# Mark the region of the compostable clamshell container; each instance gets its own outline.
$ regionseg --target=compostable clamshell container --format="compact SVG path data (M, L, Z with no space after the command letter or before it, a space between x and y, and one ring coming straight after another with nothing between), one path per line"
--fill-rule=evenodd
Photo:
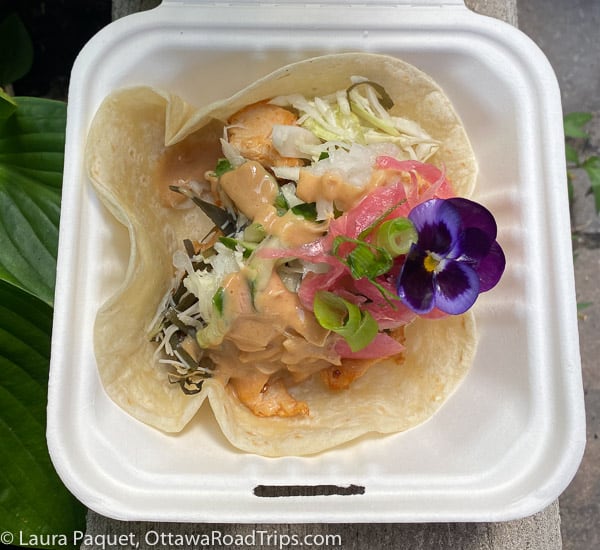
M211 522L365 522L498 521L530 515L546 506L563 491L578 467L586 440L571 249L561 108L558 84L547 59L527 37L507 24L470 12L460 0L376 1L231 2L165 1L156 9L117 20L95 36L79 55L73 70L69 94L66 153L48 409L48 442L53 462L64 483L85 505L102 514L124 520ZM96 309L123 281L129 253L128 235L96 198L83 168L84 145L91 120L103 97L119 87L142 84L168 89L197 106L228 96L281 65L320 54L352 51L386 53L410 62L432 76L451 98L470 136L481 170L474 198L493 211L499 226L498 239L507 254L507 270L495 291L481 295L474 309L481 337L475 361L465 381L433 419L407 432L385 437L371 435L314 457L269 459L236 451L221 435L207 405L181 434L167 435L138 422L117 407L103 391L95 365L92 334Z

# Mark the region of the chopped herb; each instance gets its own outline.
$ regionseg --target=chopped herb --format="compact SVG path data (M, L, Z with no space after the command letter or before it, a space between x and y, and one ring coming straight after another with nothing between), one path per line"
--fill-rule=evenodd
M231 237L220 237L219 241L223 244L229 249L234 251L238 250L238 246L242 249L242 253L244 258L249 258L252 253L256 247L256 243L241 241Z
M280 191L275 199L274 205L277 210L277 214L282 217L289 209L289 205L285 197Z
M393 264L393 260L390 254L384 249L363 241L340 236L334 238L332 250L333 254L341 261L348 266L354 279L359 279L365 277L371 280L388 272L391 268ZM345 243L351 243L356 246L349 252L340 253L340 247Z
M220 236L219 241L220 242L229 249L235 251L237 248L239 241L236 239L232 237L221 237Z
M233 165L231 163L228 159L224 158L220 158L217 162L217 164L214 172L217 177L221 177L225 173L230 171L234 169Z
M317 212L316 203L313 202L309 203L302 203L295 206L290 209L293 213L302 217L309 221L316 221L317 217Z

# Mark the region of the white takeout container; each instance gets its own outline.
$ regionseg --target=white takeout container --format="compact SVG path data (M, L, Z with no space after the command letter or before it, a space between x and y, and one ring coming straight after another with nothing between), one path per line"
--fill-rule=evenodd
M107 516L127 520L215 522L387 522L496 521L526 516L544 508L564 490L579 465L586 439L572 262L561 108L558 85L548 61L531 40L508 24L471 13L460 0L366 1L350 6L343 0L255 2L237 0L229 3L165 0L159 8L115 21L91 40L75 62L69 93L66 153L48 411L48 443L54 465L67 487L88 507ZM466 380L437 414L425 424L399 435L366 437L314 457L269 459L236 451L221 434L207 405L180 435L166 435L131 418L108 398L99 382L91 334L97 309L122 281L128 258L128 234L97 200L83 168L84 143L91 120L102 99L114 89L140 83L171 90L196 106L225 97L283 64L320 54L358 50L396 55L429 73L446 91L463 120L481 166L476 198L497 216L500 241L507 255L507 269L498 287L480 297L475 307L481 338L475 362ZM291 496L263 496L277 490Z

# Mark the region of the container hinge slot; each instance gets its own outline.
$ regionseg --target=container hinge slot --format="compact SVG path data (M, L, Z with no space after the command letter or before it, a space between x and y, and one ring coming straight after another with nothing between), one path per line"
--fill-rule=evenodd
M283 0L277 1L237 0L225 1L221 2L217 1L189 0L162 0L162 5L177 6L196 6L200 8L214 8L237 7L252 4L256 7L293 8L303 7L308 8L330 8L336 5L344 5L344 7L395 7L418 8L422 7L441 8L448 6L460 6L465 7L464 0L359 0L355 2L344 0L319 0L287 1Z
M351 484L347 486L333 485L258 485L254 487L253 494L258 497L265 498L300 497L329 496L337 495L338 496L345 496L364 495L366 490L364 486Z

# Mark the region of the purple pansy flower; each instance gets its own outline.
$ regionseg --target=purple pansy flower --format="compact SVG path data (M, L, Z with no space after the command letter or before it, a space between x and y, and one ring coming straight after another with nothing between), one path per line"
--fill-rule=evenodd
M497 284L505 268L505 257L500 245L496 242L497 228L493 215L482 205L464 198L440 199L436 198L424 202L413 208L408 216L417 230L418 240L410 249L398 278L398 294L402 302L417 313L426 314L436 308L448 314L461 314L472 306L480 293L491 289Z

